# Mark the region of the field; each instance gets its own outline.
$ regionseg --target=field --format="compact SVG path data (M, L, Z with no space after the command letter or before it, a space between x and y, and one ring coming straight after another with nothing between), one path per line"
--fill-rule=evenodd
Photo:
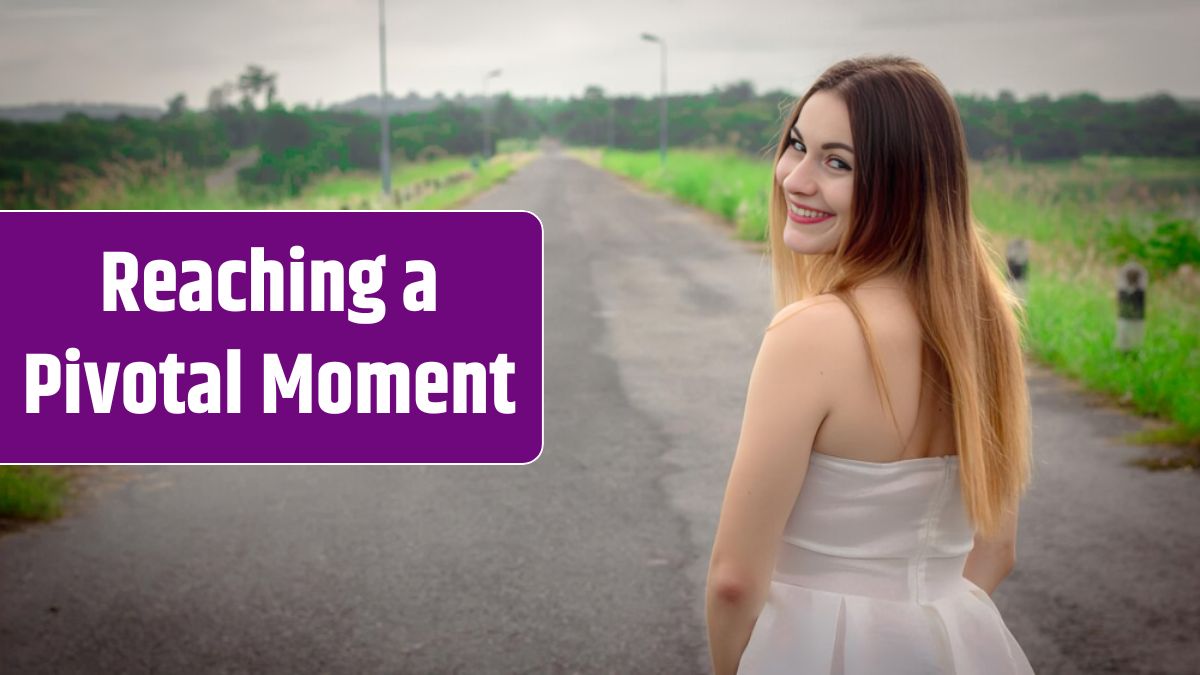
M1036 359L1138 411L1167 422L1138 440L1200 447L1200 181L1200 160L1088 157L1077 161L1039 164L992 162L971 165L972 207L994 249L1001 252L1012 238L1025 238L1031 243L1026 347ZM580 156L661 192L724 217L744 240L764 240L771 163L731 153L673 150L664 171L656 153L582 151ZM1139 351L1126 355L1113 348L1116 326L1115 278L1118 268L1127 261L1138 261L1149 270L1145 341Z

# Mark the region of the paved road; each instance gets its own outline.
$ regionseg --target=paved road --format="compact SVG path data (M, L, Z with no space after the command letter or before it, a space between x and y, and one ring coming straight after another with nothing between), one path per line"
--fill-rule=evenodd
M533 163L470 207L528 209L542 216L546 238L546 448L540 460L526 467L131 467L100 469L89 481L96 488L71 517L0 539L0 672L98 672L695 673L707 669L701 594L707 557L759 333L771 315L768 272L762 255L730 239L726 228L703 214L630 189L618 180L562 156L551 155ZM1022 513L1018 568L995 598L1040 673L1186 673L1200 661L1200 593L1190 564L1200 553L1200 488L1195 474L1153 474L1123 464L1143 452L1110 441L1137 422L1092 405L1053 376L1033 371L1037 480Z

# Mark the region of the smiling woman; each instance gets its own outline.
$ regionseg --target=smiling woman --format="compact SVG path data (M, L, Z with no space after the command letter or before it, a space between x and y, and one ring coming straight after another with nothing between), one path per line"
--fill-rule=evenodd
M767 327L748 387L744 416L712 550L707 593L710 644L715 673L897 674L972 673L1023 675L1033 670L989 596L1014 565L1018 503L1029 477L1029 411L1019 338L1018 307L977 233L969 208L964 134L955 105L937 77L911 58L882 57L846 60L829 68L794 107L776 153L769 235L777 313Z
M851 137L848 111L842 99L833 93L819 92L812 96L792 128L788 130L788 142L776 165L775 178L787 193L787 223L782 240L788 248L798 253L829 253L834 251L849 221L853 188L853 168L847 160L853 160L853 151L848 141ZM804 141L810 139L812 151ZM802 134L801 127L808 133Z

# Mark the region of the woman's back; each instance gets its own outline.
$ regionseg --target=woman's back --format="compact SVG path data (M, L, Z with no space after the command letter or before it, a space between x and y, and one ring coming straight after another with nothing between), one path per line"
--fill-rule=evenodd
M854 289L853 295L870 329L896 418L894 425L876 385L865 337L851 310L835 296L824 295L796 305L797 311L813 304L828 304L838 309L829 317L828 330L837 335L838 353L826 365L833 370L830 411L814 439L813 452L862 461L881 462L956 454L953 432L953 417L944 370L925 346L920 323L915 310L905 291L895 283Z
M822 333L838 348L821 359L827 382L832 384L829 412L816 435L803 484L785 525L777 550L768 598L741 658L739 673L989 673L1024 674L1033 672L986 591L963 576L975 534L966 513L952 433L952 419L939 366L925 353L918 319L903 290L880 285L854 291L854 298L871 332L900 429L900 437L877 391L865 338L853 313L836 296L820 296L795 305L797 313L821 304ZM786 310L777 315L772 328L794 316Z

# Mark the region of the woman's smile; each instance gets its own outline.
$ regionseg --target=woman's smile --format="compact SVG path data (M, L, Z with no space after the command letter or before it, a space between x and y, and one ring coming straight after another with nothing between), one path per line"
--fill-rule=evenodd
M797 206L789 201L787 205L789 220L798 224L812 224L819 223L834 217L834 214Z

